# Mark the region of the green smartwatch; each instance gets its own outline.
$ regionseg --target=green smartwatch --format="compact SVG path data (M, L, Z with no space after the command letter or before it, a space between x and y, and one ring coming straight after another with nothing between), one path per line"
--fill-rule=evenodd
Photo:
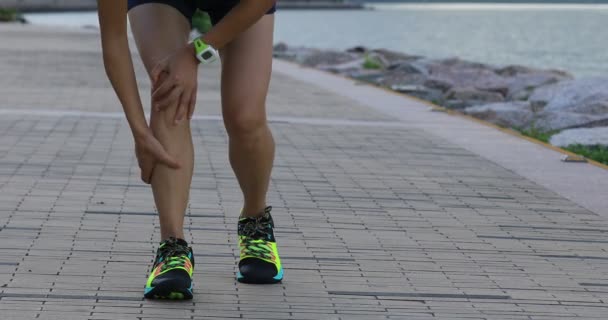
M211 46L207 44L199 38L197 38L193 41L195 49L195 54L197 58L200 62L204 64L208 64L216 60L219 56L217 51Z

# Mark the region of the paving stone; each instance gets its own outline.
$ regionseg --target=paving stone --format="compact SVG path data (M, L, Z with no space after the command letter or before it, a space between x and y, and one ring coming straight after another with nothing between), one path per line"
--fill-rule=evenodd
M608 221L572 202L477 155L388 118L349 99L278 74L273 76L268 105L271 127L278 147L268 200L273 205L280 251L284 259L286 279L278 286L256 286L237 284L234 278L238 253L235 244L237 216L242 199L227 158L227 138L219 114L219 67L210 65L200 77L200 101L192 128L197 156L185 231L197 254L194 301L180 303L144 301L141 294L159 237L159 227L150 187L140 182L130 132L102 69L97 32L45 30L0 28L1 111L0 130L0 319L313 319L603 319L608 309L608 253ZM140 60L134 59L142 92L149 89ZM44 56L23 41L47 43Z

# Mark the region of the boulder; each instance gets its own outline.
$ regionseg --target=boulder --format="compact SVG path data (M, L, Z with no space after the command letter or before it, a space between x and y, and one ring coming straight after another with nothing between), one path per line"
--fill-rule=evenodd
M561 70L553 70L539 69L518 65L507 65L509 66L502 67L495 69L496 73L502 76L509 77L517 76L522 74L526 74L547 73L557 76L565 78L573 78L571 74Z
M508 100L527 100L534 90L542 86L553 84L561 81L571 79L566 76L551 72L537 71L539 72L523 73L517 74L510 78L509 83L508 92L506 96Z
M296 55L298 62L306 66L315 67L321 65L325 66L330 65L340 64L358 59L359 55L342 51L326 50L301 50L299 54Z
M368 49L366 47L362 46L357 46L350 48L345 51L351 53L355 53L362 54L368 52Z
M378 53L374 52L367 53L364 59L369 61L373 61L374 62L380 66L380 69L387 69L387 68L391 63L389 60L382 55Z
M434 61L438 64L452 68L463 69L481 69L494 70L494 68L489 65L485 64L461 59L457 57L450 58L444 59Z
M360 81L367 82L374 84L379 84L384 78L384 74L381 70L367 69L360 69L343 73L352 78Z
M431 88L443 91L443 92L447 92L448 91L453 87L453 82L442 79L433 77L429 77L424 83L425 86Z
M596 78L586 78L562 81L555 84L541 87L535 90L530 97L529 101L534 109L540 110L536 126L545 130L556 130L594 126L608 122L608 78Z
M386 61L390 64L399 61L408 61L420 59L420 56L411 55L407 54L386 49L375 49L367 52L372 53L380 56Z
M422 64L416 61L399 60L401 61L392 62L389 66L388 64L387 70L405 73L408 74L419 74L427 76L429 72L427 68Z
M557 146L564 147L575 144L588 145L601 145L608 146L608 127L598 127L596 128L585 128L573 129L565 130L551 137L550 143Z
M534 114L529 103L527 102L516 101L514 102L494 103L470 107L464 109L464 112L477 118L491 122L505 127L522 128L526 128L533 122Z
M594 77L563 81L552 85L540 87L533 92L529 99L532 104L544 108L544 111L551 112L565 112L578 113L592 115L602 115L608 113L608 78Z
M588 114L564 111L556 111L558 112L544 110L536 114L534 125L537 129L545 131L569 129L574 128L586 127L591 125L595 126L598 123L604 123L608 122L608 114L600 115L592 115ZM530 107L534 108L533 103Z
M289 48L287 44L283 42L278 42L280 43L275 44L273 48L273 51L276 52L286 52Z
M466 106L470 106L489 103L494 102L500 102L504 101L503 95L497 92L484 91L469 87L461 88L453 88L448 91L444 96L444 100L453 100L462 101Z
M342 74L349 75L357 73L362 69L362 65L365 59L361 58L356 59L352 60L339 64L323 65L318 65L317 68L334 73L338 73ZM374 72L377 73L377 71Z
M522 73L530 73L534 71L534 69L525 66L517 65L507 65L509 66L502 67L495 69L495 72L499 75L507 77L512 77Z
M470 62L458 59L446 59L448 60L425 61L425 67L429 70L428 74L431 81L428 86L444 89L458 87L464 87L473 88L484 91L490 91L500 93L503 97L508 93L508 89L510 84L509 79L496 74L493 68L484 64Z
M392 85L390 88L395 91L403 93L425 100L436 104L440 104L442 102L443 92L439 90L426 87L422 85Z
M376 83L383 86L391 87L395 85L399 86L400 85L423 85L426 78L420 74L409 74L397 71L384 71L381 79Z

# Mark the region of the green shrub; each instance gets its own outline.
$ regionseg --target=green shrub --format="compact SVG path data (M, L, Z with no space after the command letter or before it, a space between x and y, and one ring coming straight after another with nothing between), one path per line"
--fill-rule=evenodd
M559 133L559 130L544 131L532 126L531 128L527 129L515 129L518 131L522 134L529 137L539 140L546 143L549 143L550 138L555 134Z
M583 156L589 159L608 165L608 146L604 145L593 145L589 146L577 144L576 145L572 145L562 148L564 149Z
M14 9L0 8L0 22L11 22L19 20L20 16L18 12Z
M212 26L211 21L209 15L205 12L198 10L197 11L194 15L192 21L193 28L198 30L201 33L206 33Z
M365 55L364 61L363 64L363 68L368 69L381 69L382 67L382 63L376 58L368 56L370 55Z

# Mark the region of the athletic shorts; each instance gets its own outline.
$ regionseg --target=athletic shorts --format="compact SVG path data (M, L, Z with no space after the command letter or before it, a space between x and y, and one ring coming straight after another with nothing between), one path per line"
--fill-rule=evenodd
M141 4L152 3L159 3L168 5L180 11L187 19L191 23L193 15L197 9L199 9L208 13L211 19L212 24L215 24L223 18L238 2L238 0L128 0L128 8L130 9ZM276 10L276 6L275 4L266 14L273 14Z

